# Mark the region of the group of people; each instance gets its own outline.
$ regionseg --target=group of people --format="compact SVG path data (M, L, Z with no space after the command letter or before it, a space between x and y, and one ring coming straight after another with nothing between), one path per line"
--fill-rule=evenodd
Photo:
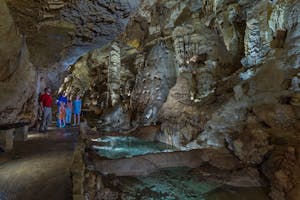
M79 125L80 123L81 103L80 97L78 94L73 102L69 99L67 97L64 92L57 100L58 111L57 116L57 126L62 128L66 126L67 125L71 125L71 120L72 112L74 115L73 125Z
M71 125L71 122L72 112L74 115L73 125L75 126L80 124L81 102L80 96L78 95L77 95L75 100L73 101L67 98L67 97L64 92L57 100L58 111L56 117L57 115L57 126L62 128L66 126L67 125ZM39 119L41 122L39 129L40 132L44 132L47 131L48 127L52 121L52 108L53 102L51 94L51 89L48 87L44 89L44 94L41 95L39 99Z

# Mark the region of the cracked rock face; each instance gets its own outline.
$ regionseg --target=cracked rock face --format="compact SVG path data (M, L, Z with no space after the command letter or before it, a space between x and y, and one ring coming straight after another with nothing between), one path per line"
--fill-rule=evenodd
M81 55L93 49L98 48L112 40L121 33L128 21L131 11L135 9L139 3L139 0L127 1L121 1L117 0L111 1L104 0L98 1L83 1L77 0L73 1L69 0L53 1L49 0L37 1L14 0L12 1L7 1L13 18L18 27L19 33L27 36L27 43L30 54L30 58L34 66L38 68L45 77L48 83L53 89L57 89L63 78L63 75L58 76L54 73L63 73L69 65L74 63Z

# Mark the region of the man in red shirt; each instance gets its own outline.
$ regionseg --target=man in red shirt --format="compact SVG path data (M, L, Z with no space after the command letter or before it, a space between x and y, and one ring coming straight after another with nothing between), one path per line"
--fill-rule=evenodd
M48 87L43 91L45 92L40 98L40 103L41 109L43 113L43 119L42 126L40 128L40 132L43 132L47 131L48 127L52 120L52 98L50 94L51 93L51 89Z

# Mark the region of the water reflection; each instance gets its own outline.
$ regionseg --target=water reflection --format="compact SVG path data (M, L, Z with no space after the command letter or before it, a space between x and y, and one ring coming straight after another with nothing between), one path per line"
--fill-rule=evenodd
M260 188L241 188L226 186L221 184L210 182L195 176L191 173L189 168L175 168L171 169L165 169L145 177L120 177L122 187L121 189L124 193L125 199L130 200L138 199L143 200L148 200L152 199L159 200L255 200L267 200L269 199L264 189Z
M199 177L192 172L190 168L184 167L177 167L179 168L164 169L147 176L133 177L119 177L120 183L118 190L123 192L122 199L131 200L211 200L268 200L267 192L262 188L241 188L228 186L218 183L208 181L203 177ZM177 150L168 145L162 143L145 141L132 137L119 137L111 136L97 139L97 143L94 147L100 155L108 158L115 159L125 157L129 157L151 153L155 153L171 151Z
M98 152L100 156L103 156L112 159L122 158L126 157L130 157L139 155L143 155L151 153L169 152L172 151L176 150L175 148L169 145L163 143L147 141L141 140L137 138L133 137L126 137L112 136L108 136L110 137L105 137L97 139L96 141L97 141L99 145L93 145L94 149Z

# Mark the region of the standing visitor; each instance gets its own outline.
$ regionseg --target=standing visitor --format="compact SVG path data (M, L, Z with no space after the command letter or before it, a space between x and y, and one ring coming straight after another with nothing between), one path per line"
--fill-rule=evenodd
M59 127L60 127L61 122L60 117L60 112L59 114L61 102L63 102L66 106L67 102L67 97L64 91L63 93L61 93L57 99L56 104L57 102L57 112L56 117L57 115L57 121L56 126Z
M75 101L74 99L73 104L74 120L74 124L72 125L76 126L76 117L77 119L77 125L81 124L80 123L80 120L81 106L82 103L81 102L80 96L78 95L77 94Z
M57 101L57 106L60 107L62 101L65 105L67 104L67 100L68 100L66 95L64 91L58 98Z
M64 102L62 102L60 103L59 112L59 126L60 128L64 128L66 124L66 110Z
M41 110L43 113L43 117L42 126L40 128L40 132L44 132L48 130L48 125L50 125L52 117L52 98L50 94L51 93L51 89L48 87L46 87L44 91L45 92L40 98L40 104Z
M72 108L72 104L71 100L68 100L66 107L66 124L69 125L71 124Z

